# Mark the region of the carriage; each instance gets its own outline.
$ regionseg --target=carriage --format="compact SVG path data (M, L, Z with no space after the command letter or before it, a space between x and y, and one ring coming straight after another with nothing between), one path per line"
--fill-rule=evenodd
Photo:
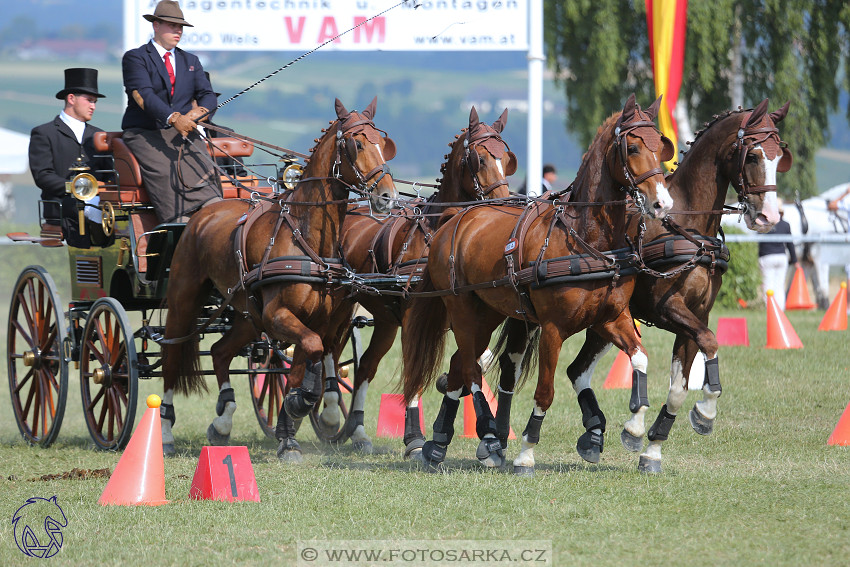
M173 252L187 224L183 223L158 223L143 182L138 163L118 132L99 132L95 139L96 150L112 164L111 170L97 171L109 182L100 182L84 167L67 186L79 202L81 232L97 231L96 245L84 249L68 246L72 300L65 307L50 274L41 266L29 266L20 273L14 288L9 314L7 345L8 373L13 412L23 438L29 443L47 447L57 439L64 416L71 368L78 370L85 421L94 444L101 449L122 449L131 438L138 401L138 380L162 377L161 351L157 343L163 335L162 317ZM242 349L244 364L230 374L247 375L254 410L263 431L272 439L292 356L291 346L263 338ZM295 185L302 171L297 156L284 153L277 161L240 168L219 168L223 199L255 199ZM213 291L205 304L200 324L207 321L203 334L226 333L233 318L234 307L222 305L221 295ZM208 148L212 157L242 163L254 153L254 143L237 137L210 138ZM349 364L358 364L359 330L372 322L361 315L351 322L346 336L354 352L340 361L340 388L352 388L345 378ZM39 243L44 246L62 246L61 235L42 232L38 238L21 233L8 235L14 241ZM101 224L97 227L83 219L83 203L96 195L100 197Z

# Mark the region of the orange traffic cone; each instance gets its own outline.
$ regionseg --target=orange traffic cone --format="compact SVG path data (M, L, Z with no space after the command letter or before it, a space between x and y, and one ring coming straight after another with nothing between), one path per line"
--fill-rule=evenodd
M847 329L847 282L841 282L840 290L829 307L817 330L832 331L841 331Z
M162 400L156 395L150 395L147 399L148 408L131 438L112 474L99 500L99 505L146 505L155 506L168 503L165 497L164 468L160 415L159 408Z
M835 445L846 446L850 445L850 404L848 404L844 411L835 428L826 442L830 445Z
M619 351L603 385L603 389L627 389L632 387L632 374L633 368L629 357L624 351ZM636 329L639 329L641 323L634 321Z
M783 311L779 307L776 301L772 290L767 290L767 348L779 349L802 348L803 345Z
M626 353L620 350L617 355L603 385L603 389L624 389L631 388L632 384L632 376L633 368L630 359Z
M472 399L473 395L467 395L464 400L464 431L462 437L469 438L477 438L478 436L476 429L476 416ZM481 388L489 405L491 412L495 415L497 411L498 403L496 398L483 376L482 377ZM512 428L509 428L509 432L508 439L516 439L516 436Z
M816 305L811 300L808 291L804 272L802 267L797 264L789 291L786 300L785 310L815 309Z

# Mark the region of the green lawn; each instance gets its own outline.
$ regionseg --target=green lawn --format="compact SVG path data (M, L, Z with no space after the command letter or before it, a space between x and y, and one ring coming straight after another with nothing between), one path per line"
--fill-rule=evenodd
M765 350L766 314L756 310L714 313L712 327L718 316L747 316L751 347L721 347L721 375L724 388L714 435L700 438L681 414L663 451L663 473L650 477L637 472L637 456L622 448L617 437L628 415L628 390L604 390L601 386L616 354L611 351L600 364L594 383L609 424L601 464L587 465L575 454L575 441L582 432L580 411L563 369L580 346L579 336L564 344L555 402L544 422L534 478L481 470L474 458L477 440L463 438L460 415L447 460L448 474L434 475L417 471L403 460L401 440L374 438L376 454L367 456L321 444L306 424L298 434L306 458L301 466L279 464L275 454L276 444L262 435L252 410L245 378L234 378L238 408L232 443L248 446L262 502L230 503L188 500L191 481L215 406L215 396L176 400L178 455L165 461L165 488L170 504L156 508L100 507L97 502L107 480L33 480L73 469L113 469L120 455L92 450L80 407L79 379L72 366L67 408L59 439L49 450L24 446L13 419L8 393L0 396L0 477L1 495L0 565L32 564L16 547L10 518L28 498L56 496L68 519L62 550L51 561L64 565L144 565L297 564L297 543L309 540L417 540L551 541L557 565L648 565L692 562L720 565L846 565L850 556L850 509L845 498L850 479L850 449L825 444L850 399L850 361L847 332L817 332L822 312L790 312L789 318L805 346L802 350ZM64 302L68 300L66 251L27 246L4 247L0 280L0 309L4 339L10 291L18 272L29 263L45 264L56 279ZM650 356L650 423L665 399L672 336L653 328L641 328ZM366 432L375 435L380 393L395 390L401 348L397 342L370 390L366 419ZM531 410L532 382L514 400L513 428L519 435ZM162 391L158 380L141 383L137 424L143 412L145 396ZM428 431L441 398L432 392L424 399ZM684 407L689 409L700 394L691 392ZM509 460L517 455L518 443L510 442Z

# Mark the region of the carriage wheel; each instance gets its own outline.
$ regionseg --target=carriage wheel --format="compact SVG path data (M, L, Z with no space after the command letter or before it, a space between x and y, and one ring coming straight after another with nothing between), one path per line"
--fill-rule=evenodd
M68 363L63 351L66 335L64 315L58 308L60 301L54 281L44 268L37 266L30 266L21 272L15 285L9 315L7 339L8 374L13 410L20 431L27 443L47 447L55 441L61 427L66 402L68 385Z
M138 366L133 334L126 313L120 303L113 298L105 297L96 301L88 314L83 332L81 351L81 393L86 424L97 447L106 450L123 449L129 440L133 429L138 395Z
M261 428L268 438L276 440L276 428L278 416L282 406L287 379L287 375L283 370L287 371L291 363L291 357L278 348L272 348L266 360L260 362L249 360L249 370L264 369L273 370L267 373L249 374L249 385L254 411ZM300 425L301 420L297 420L295 424L296 432Z
M344 443L349 437L351 433L348 422L350 416L349 409L353 403L353 381L359 369L359 363L363 350L360 329L365 326L371 325L372 321L361 316L353 318L345 337L345 343L337 365L337 372L340 394L339 405L342 417L338 431L329 431L319 422L319 417L324 407L323 398L316 404L310 414L310 420L317 437L325 442L337 444Z

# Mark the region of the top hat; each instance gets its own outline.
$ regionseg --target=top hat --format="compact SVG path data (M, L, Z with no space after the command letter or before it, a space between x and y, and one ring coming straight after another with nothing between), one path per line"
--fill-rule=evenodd
M183 13L177 1L171 0L161 0L156 6L153 14L149 14L143 15L143 18L152 22L157 20L181 25L189 27L195 27L184 19Z
M65 78L65 88L56 93L56 98L62 100L69 94L88 94L100 98L106 96L98 92L97 81L98 70L89 68L70 68L64 70Z

